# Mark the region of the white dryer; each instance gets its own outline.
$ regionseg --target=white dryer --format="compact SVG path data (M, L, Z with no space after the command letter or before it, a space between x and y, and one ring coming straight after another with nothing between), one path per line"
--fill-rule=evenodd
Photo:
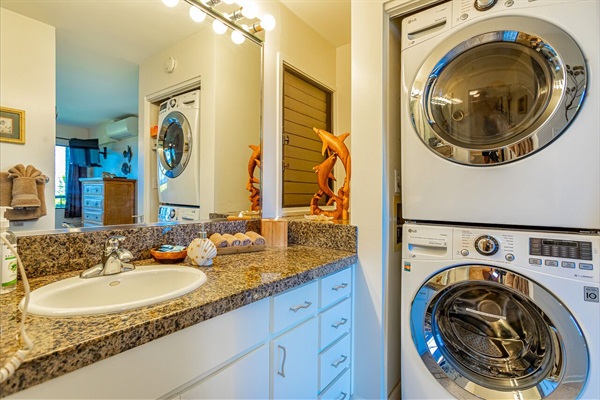
M159 131L157 139L158 189L159 203L192 206L200 206L200 90L195 90L171 98L161 103L159 109Z
M403 218L410 220L457 222L594 229L600 229L600 106L598 77L600 73L600 2L596 0L453 0L403 18L402 24L402 77L401 134Z
M406 224L403 229L402 293L401 297L402 399L544 399L600 399L600 311L599 296L600 274L600 236L559 232L520 231L483 228Z

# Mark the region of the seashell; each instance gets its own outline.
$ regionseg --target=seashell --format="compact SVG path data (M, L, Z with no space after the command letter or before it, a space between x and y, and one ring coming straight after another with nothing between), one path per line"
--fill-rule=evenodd
M200 239L198 238L193 240L190 244L187 249L187 254L192 262L199 266L209 266L213 264L213 259L217 254L217 250L213 242L208 239Z

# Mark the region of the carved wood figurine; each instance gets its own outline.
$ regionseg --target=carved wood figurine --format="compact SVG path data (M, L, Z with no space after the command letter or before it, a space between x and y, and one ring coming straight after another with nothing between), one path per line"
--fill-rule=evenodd
M328 158L321 164L313 168L317 174L317 182L320 190L311 198L310 211L312 215L323 215L330 216L336 219L349 220L349 202L350 186L351 162L349 151L343 141L350 135L346 132L338 137L322 129L313 128L314 132L316 133L323 143L322 152L323 156L327 152ZM333 178L332 171L338 158L340 159L345 170L346 174L344 182L337 195L328 187L328 179ZM325 211L318 207L318 202L324 195L328 195L330 198L327 205L335 202L335 210L331 211Z
M248 164L248 169L249 177L246 185L246 189L251 193L248 198L251 203L251 211L258 211L261 209L260 202L260 189L254 186L254 183L260 184L260 180L254 177L255 168L261 168L261 145L251 145L249 146L252 150L252 153L249 159Z

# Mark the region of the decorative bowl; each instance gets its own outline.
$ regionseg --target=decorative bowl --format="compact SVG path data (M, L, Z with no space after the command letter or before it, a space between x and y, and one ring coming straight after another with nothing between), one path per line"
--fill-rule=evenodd
M160 251L156 248L151 248L150 252L152 256L156 261L160 263L171 264L180 262L184 261L187 255L187 249L179 251Z

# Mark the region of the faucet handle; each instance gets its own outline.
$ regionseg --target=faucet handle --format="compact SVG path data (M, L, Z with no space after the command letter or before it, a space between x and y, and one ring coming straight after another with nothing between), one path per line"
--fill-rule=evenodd
M119 247L120 243L124 241L126 237L122 236L110 236L105 242L105 252L109 252L116 251Z

